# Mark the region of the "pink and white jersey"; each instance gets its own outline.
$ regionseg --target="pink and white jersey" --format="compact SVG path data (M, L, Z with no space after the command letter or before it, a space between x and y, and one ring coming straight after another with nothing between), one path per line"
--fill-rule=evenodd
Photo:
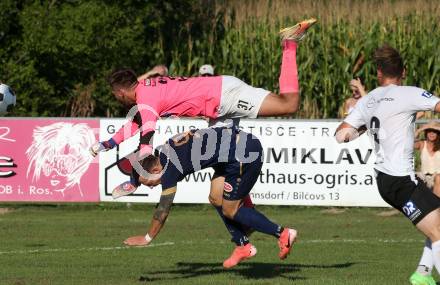
M138 109L140 116L140 120L135 120L127 122L112 138L117 145L132 136L142 127L140 143L142 148L148 146L149 152L153 148L149 144L148 133L155 130L155 124L159 117L178 116L186 116L190 117L203 116L213 119L217 118L222 90L222 76L214 76L212 77L192 77L188 78L182 77L159 77L141 80L136 88L136 100ZM141 121L142 126L137 125Z

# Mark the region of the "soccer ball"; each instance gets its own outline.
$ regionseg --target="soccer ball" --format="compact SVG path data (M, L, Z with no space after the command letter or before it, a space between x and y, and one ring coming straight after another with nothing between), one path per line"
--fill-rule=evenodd
M0 84L0 116L4 115L9 112L11 112L16 103L16 97L14 93L11 88L7 85L3 84Z

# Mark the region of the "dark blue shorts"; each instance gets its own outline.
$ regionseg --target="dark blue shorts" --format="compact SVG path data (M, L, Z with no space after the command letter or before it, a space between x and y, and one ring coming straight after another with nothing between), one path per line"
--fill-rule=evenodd
M231 201L240 200L247 196L257 181L261 172L263 161L262 163L263 153L261 143L256 137L246 133L246 138L241 137L237 143L237 150L236 160L226 163L222 166L214 169L216 174L225 177L223 192L223 199Z

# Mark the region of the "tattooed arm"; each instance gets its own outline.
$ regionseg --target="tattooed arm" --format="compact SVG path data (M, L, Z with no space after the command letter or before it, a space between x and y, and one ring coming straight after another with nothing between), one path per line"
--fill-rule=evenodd
M150 227L148 234L153 239L159 233L163 226L167 218L171 208L176 193L177 187L173 187L167 189L162 192L159 204L154 213L153 218L151 222Z
M159 204L154 213L150 226L148 233L144 236L134 236L129 238L124 241L124 244L131 246L141 246L148 245L152 240L159 233L163 226L167 218L169 213L176 193L177 188L176 186L167 189L162 192Z

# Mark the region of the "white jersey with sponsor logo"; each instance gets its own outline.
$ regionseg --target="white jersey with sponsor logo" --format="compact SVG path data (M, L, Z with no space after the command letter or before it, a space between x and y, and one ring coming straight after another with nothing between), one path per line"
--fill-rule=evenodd
M370 135L373 139L375 151L377 158L375 164L376 169L389 175L398 176L414 175L413 155L415 124L416 112L422 111L434 110L436 105L440 100L424 89L408 86L397 86L392 84L384 87L378 87L359 100L354 109L347 117L344 121L350 125L356 128L366 125Z

